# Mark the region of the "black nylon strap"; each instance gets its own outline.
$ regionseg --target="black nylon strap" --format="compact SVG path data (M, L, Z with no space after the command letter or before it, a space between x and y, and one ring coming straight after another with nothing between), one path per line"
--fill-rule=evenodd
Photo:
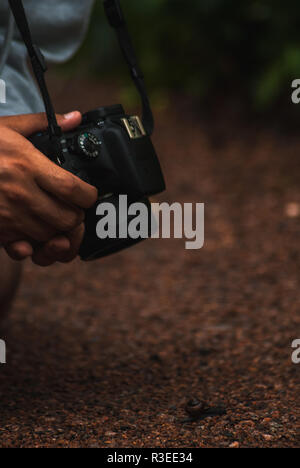
M27 49L32 65L33 70L41 92L44 103L49 124L49 129L50 137L55 139L62 134L61 128L58 126L56 117L45 79L45 72L48 70L43 56L40 50L33 42L25 11L21 0L8 0L19 30Z
M104 0L104 7L110 25L116 30L121 50L130 69L131 75L141 97L143 110L143 124L148 134L151 135L154 129L154 120L145 84L143 75L138 64L138 62L125 19L119 0Z
M107 17L110 24L116 31L121 49L130 70L132 78L141 97L143 112L143 122L145 129L150 136L153 132L154 126L154 121L152 112L142 73L139 67L134 49L119 0L104 0L104 6ZM47 69L44 58L39 48L34 44L24 8L22 0L8 0L16 22L28 51L34 73L42 95L49 123L50 136L54 139L58 137L62 134L61 129L58 125L53 107L44 76Z

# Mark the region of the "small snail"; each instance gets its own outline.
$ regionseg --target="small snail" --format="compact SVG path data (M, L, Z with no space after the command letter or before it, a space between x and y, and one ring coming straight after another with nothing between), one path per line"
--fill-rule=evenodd
M194 420L201 419L211 416L221 416L226 415L226 410L224 406L209 407L207 403L203 401L201 401L196 398L191 398L188 402L185 408L186 411L190 417L190 420Z
M186 411L190 416L191 418L196 419L200 417L208 410L208 406L206 402L200 401L196 398L191 398L188 402L186 406Z

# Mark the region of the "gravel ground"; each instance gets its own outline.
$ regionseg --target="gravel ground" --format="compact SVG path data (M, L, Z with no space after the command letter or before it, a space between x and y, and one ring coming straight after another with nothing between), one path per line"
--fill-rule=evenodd
M168 191L160 200L206 203L206 245L201 251L186 251L182 240L152 240L111 258L89 264L79 263L42 269L26 264L23 283L3 338L7 340L8 364L0 369L0 445L4 447L299 447L299 367L291 362L291 342L300 336L299 292L300 178L299 164L300 138L279 136L279 132L246 127L238 132L227 115L223 124L205 125L185 105L159 115L155 140L167 175ZM207 402L210 407L223 406L227 413L189 420L185 405L192 398ZM67 86L59 103L62 108L77 95L82 109L95 107L92 91L83 97L79 92L80 84L72 83ZM108 92L98 89L100 103Z

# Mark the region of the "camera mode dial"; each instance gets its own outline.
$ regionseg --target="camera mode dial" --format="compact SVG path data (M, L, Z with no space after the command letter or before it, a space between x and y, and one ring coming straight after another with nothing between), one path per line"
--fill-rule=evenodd
M80 155L85 159L93 159L97 158L100 154L101 148L101 141L93 134L89 132L84 132L79 135L77 139L77 145L76 145Z

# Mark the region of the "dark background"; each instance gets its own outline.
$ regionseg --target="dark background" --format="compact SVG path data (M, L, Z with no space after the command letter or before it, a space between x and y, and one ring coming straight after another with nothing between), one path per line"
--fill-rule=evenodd
M123 3L127 18L154 103L165 105L172 92L182 93L193 98L200 107L207 106L229 100L239 103L246 113L256 112L265 113L276 106L289 104L290 86L292 80L300 76L300 11L299 2L292 0L285 2L278 0L200 0L190 0L186 3L181 0L144 0L140 2L131 1ZM115 38L108 26L100 0L96 5L89 34L84 46L73 64L94 76L117 81L122 85L123 98L130 102L136 102L130 87L127 73L121 61Z

